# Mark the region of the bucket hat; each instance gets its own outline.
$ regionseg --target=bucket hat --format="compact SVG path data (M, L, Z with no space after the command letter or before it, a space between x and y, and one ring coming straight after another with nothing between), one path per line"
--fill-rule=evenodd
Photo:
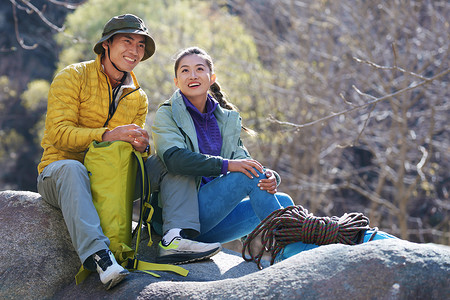
M143 35L145 36L145 52L143 57L141 61L145 60L153 55L155 51L155 43L153 39L149 34L147 29L142 19L132 14L123 14L125 15L116 16L112 18L105 24L102 35L101 39L96 43L93 49L96 54L101 54L104 50L102 43L107 40L114 35L118 33L131 33Z

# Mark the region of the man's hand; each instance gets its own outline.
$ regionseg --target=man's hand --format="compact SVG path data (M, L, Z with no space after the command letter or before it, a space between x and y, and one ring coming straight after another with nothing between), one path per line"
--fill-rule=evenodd
M102 141L123 141L128 142L132 145L135 150L140 152L144 152L146 148L149 143L149 136L146 130L142 129L142 128L135 124L131 124L127 125L119 126L110 131L109 130L104 133L102 137Z
M255 177L259 177L259 176L257 172L258 170L261 174L263 171L263 167L258 161L251 159L242 159L238 160L229 160L228 165L228 171L233 172L241 172L248 176L248 177L253 179L252 173Z
M270 193L274 195L277 191L277 183L275 175L269 170L265 172L265 177L266 175L267 179L261 179L258 184L261 190L265 190Z

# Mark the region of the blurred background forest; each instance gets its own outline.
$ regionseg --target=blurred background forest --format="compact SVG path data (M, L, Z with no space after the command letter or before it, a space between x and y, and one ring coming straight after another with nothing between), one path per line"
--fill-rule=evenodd
M449 77L450 3L445 0L334 1L320 0L217 0L211 1L189 0L71 0L2 0L0 6L0 190L10 189L36 191L37 166L42 152L40 141L43 131L49 85L55 73L68 64L95 58L92 49L109 17L124 13L133 13L144 19L157 45L156 55L136 68L135 73L150 102L146 128L151 131L152 118L157 105L171 95L175 88L173 84L173 59L178 50L188 46L197 45L207 50L215 61L218 79L229 98L240 109L245 125L259 132L258 137L242 136L254 158L281 174L282 180L279 190L290 194L296 202L318 216L340 216L346 212L361 212L370 218L371 225L410 241L450 244L449 221L450 198Z

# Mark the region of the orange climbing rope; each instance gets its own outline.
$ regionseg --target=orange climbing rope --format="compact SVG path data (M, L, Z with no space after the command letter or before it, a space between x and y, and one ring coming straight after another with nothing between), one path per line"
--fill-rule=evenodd
M364 232L369 229L369 219L361 213L347 213L340 217L317 217L310 213L300 205L283 208L275 211L265 218L248 236L244 242L242 253L243 258L247 261L255 261L261 270L261 260L264 252L271 252L271 264L273 264L277 256L286 245L300 241L304 243L322 245L337 243L352 245L363 243ZM253 241L261 233L262 247L256 255L253 254L251 245ZM374 228L375 231L370 240L375 236L377 228ZM246 251L250 256L250 258L246 257Z

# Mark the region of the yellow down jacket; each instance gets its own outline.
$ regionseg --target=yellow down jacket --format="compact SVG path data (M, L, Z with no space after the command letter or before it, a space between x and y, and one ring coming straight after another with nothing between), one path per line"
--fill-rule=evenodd
M139 86L133 72L130 73L136 88L125 88L117 106L116 111L105 127L105 123L108 118L109 105L112 100L112 88L108 78L101 64L101 55L94 60L70 65L56 75L51 85L48 97L47 113L44 134L41 145L44 150L38 168L39 174L46 166L55 161L66 159L72 159L83 162L84 152L92 141L102 141L102 136L105 131L122 125L133 124L143 127L148 110L148 102L146 94Z

